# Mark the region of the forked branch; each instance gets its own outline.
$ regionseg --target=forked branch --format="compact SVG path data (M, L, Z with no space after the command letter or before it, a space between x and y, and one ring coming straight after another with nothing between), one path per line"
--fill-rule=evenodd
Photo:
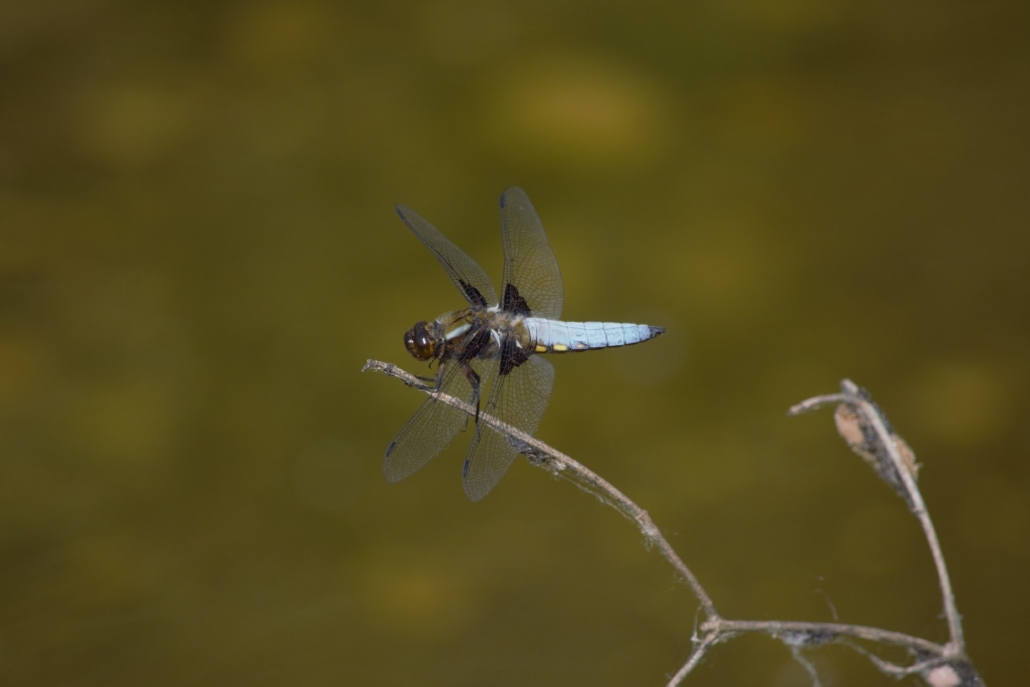
M479 412L479 421L507 437L531 463L571 482L610 505L636 524L649 544L655 546L694 593L704 614L693 651L684 665L669 679L668 687L678 686L716 644L743 633L758 632L774 637L790 647L796 658L811 669L800 655L801 649L832 643L846 644L866 656L882 672L895 678L918 673L929 687L982 687L982 681L965 656L961 625L939 543L915 481L915 466L909 450L865 391L844 379L842 393L812 398L790 409L792 416L831 403L839 404L837 425L844 437L905 500L922 525L936 563L951 640L944 646L919 637L872 627L835 623L730 620L720 616L704 587L663 536L646 511L596 473L561 452L486 413ZM382 372L442 402L473 416L477 408L463 400L444 394L419 378L391 364L368 359L363 369ZM906 649L913 660L909 665L899 665L883 659L851 640L862 640Z

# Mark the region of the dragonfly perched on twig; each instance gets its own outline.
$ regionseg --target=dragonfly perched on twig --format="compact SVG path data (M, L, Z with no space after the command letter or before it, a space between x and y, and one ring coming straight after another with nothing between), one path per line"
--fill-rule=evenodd
M640 324L562 321L563 287L559 266L532 204L521 188L511 187L499 199L504 263L501 299L483 269L427 221L402 204L396 208L401 219L430 250L470 305L414 325L404 336L405 347L417 360L438 364L433 382L438 391L466 400L477 409L475 431L462 469L465 493L474 502L484 497L499 481L520 451L503 435L478 422L479 403L486 394L485 412L531 435L536 431L553 389L554 367L539 354L576 352L639 343L663 334L664 328ZM384 470L387 480L395 483L419 469L440 452L469 421L466 413L429 397L403 427L386 451Z

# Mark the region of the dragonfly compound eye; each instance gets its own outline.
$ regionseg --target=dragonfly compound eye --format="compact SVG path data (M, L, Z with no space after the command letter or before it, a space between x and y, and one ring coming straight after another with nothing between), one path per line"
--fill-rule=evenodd
M434 339L428 330L425 322L419 322L411 329L406 332L404 339L405 345L411 355L417 359L423 361L433 358L436 347Z

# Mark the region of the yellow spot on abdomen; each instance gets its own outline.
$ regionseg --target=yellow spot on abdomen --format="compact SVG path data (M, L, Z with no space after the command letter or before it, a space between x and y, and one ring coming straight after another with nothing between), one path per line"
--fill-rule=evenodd
M541 345L537 344L534 349L536 353L543 353L547 352L547 347L543 345Z
M563 344L554 344L552 349L556 352L564 352L568 351L568 346Z

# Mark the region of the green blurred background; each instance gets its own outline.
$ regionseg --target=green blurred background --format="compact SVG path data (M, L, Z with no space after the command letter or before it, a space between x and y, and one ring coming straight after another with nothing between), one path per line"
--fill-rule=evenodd
M665 2L116 2L112 0L5 0L0 18L0 682L17 685L661 685L689 654L695 602L629 523L588 496L520 460L484 502L469 504L459 482L466 437L408 481L388 486L380 474L383 450L422 398L395 380L359 371L367 357L421 371L400 342L410 324L462 304L442 270L392 213L399 200L418 210L499 278L497 197L508 184L524 186L540 213L566 278L566 317L663 324L668 335L640 347L555 359L557 384L538 436L603 474L648 510L729 617L825 620L870 624L945 640L933 568L916 524L896 497L835 437L830 411L788 420L786 407L850 377L871 390L925 465L920 479L948 556L973 658L989 684L1017 684L1025 674L1030 558L1030 392L1030 12L1025 2ZM784 647L757 636L719 647L687 684L809 684ZM811 652L826 685L894 684L842 647Z

